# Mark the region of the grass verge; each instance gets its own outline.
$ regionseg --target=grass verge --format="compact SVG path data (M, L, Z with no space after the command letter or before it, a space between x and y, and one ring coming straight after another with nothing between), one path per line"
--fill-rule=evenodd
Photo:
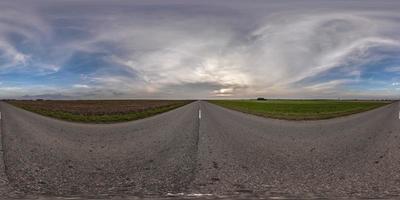
M211 100L209 102L231 109L247 113L270 118L293 120L317 120L326 119L349 115L370 110L392 103L388 101L361 101L339 100L269 100L265 101L247 100Z

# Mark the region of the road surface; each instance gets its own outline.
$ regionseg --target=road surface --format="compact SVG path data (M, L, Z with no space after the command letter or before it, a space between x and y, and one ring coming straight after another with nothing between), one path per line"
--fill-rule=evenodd
M1 129L3 157L8 188L12 188L13 194L68 196L119 195L146 196L215 195L225 195L248 194L270 197L274 196L289 197L400 197L400 135L399 102L370 111L350 116L327 120L298 122L263 118L226 109L203 101L198 101L168 112L141 120L123 123L104 125L93 125L65 122L45 117L19 109L5 103L0 103L0 110L2 117ZM0 186L0 192L12 190Z

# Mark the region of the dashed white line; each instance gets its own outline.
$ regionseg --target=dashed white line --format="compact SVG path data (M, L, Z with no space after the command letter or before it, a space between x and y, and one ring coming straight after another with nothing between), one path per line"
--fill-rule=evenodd
M172 197L178 197L182 196L193 197L199 197L208 196L212 196L214 195L210 194L205 193L207 194L195 193L191 194L179 193L167 193L167 195L165 196Z
M187 194L188 197L197 197L210 196L214 196L211 194L204 194L198 193L194 193L192 194Z
M202 114L201 109L199 109L198 116L200 120L202 116Z
M399 121L400 119L400 110L399 112ZM0 118L1 120L1 115Z
M184 196L184 193L167 193L168 198L169 197L173 197Z

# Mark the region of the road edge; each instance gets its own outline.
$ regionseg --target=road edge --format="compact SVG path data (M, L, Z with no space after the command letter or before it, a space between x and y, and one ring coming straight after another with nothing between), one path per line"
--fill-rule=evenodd
M5 116L1 109L3 105L4 101L0 101L0 199L25 199L26 195L14 189L10 184L7 173L6 172L5 155L4 140L4 131L3 133L4 127L4 116Z
M4 197L8 195L10 191L9 182L8 178L6 174L6 170L4 158L3 132L3 121L4 115L1 111L1 108L0 111L0 196ZM2 105L2 102L0 102L0 109Z

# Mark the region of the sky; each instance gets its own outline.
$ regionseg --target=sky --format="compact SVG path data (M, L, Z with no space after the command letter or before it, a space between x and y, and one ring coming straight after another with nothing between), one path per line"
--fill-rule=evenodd
M105 0L1 0L0 5L0 98L98 99L126 99L145 98L154 99L253 98L257 97L276 98L359 98L366 99L389 98L400 98L400 1L344 0L281 0L277 1L259 0L143 0L139 1Z

